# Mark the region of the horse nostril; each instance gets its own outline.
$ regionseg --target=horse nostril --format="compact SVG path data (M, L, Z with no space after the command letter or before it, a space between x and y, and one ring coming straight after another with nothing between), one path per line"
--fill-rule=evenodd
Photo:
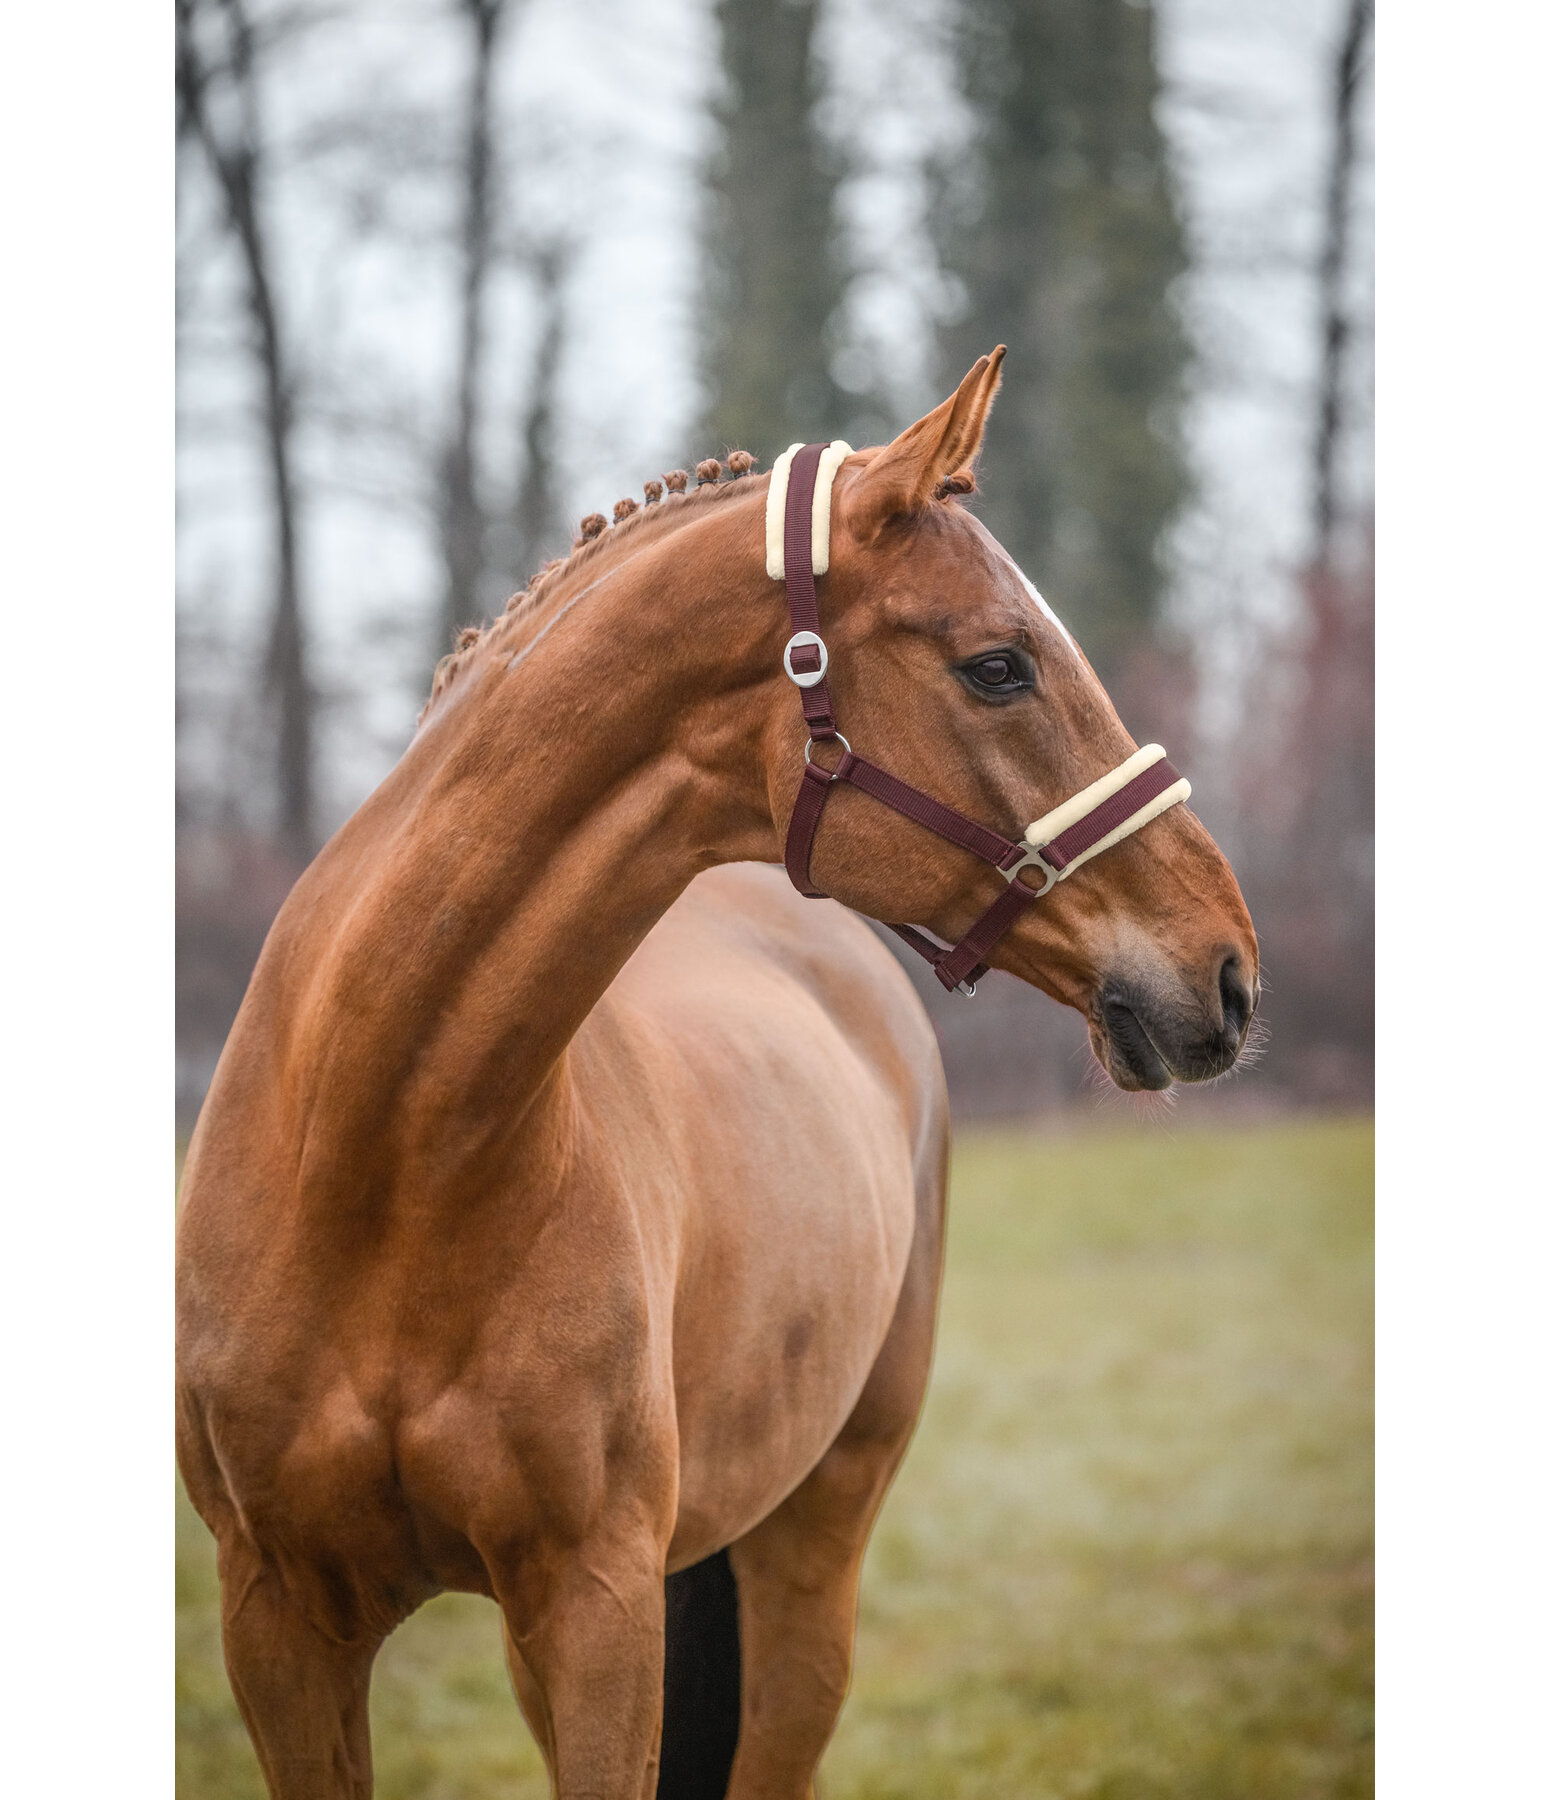
M1242 1039L1253 1011L1253 1000L1242 974L1240 960L1236 953L1229 953L1224 959L1219 974L1219 990L1221 999L1224 1028L1238 1039Z

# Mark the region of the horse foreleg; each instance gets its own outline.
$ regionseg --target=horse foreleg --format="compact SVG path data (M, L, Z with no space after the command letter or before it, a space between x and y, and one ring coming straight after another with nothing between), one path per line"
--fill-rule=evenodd
M554 1770L554 1750L552 1724L548 1715L542 1691L525 1662L503 1618L503 1638L505 1655L514 1694L525 1719L552 1775Z
M726 1800L808 1800L818 1763L836 1725L849 1683L860 1572L869 1530L900 1453L878 1445L847 1446L841 1440L778 1510L730 1548L730 1558L737 1582L742 1658L742 1712L740 1733Z
M923 1400L929 1369L941 1266L944 1141L935 1179L923 1184L918 1199L917 1230L909 1268L890 1330L856 1407L841 1433L810 1475L768 1518L729 1549L737 1584L742 1684L740 1735L726 1800L810 1800L816 1767L836 1725L849 1683L860 1575L866 1544L889 1483L901 1462Z
M245 1544L222 1551L223 1644L228 1675L273 1800L369 1800L372 1784L368 1699L371 1667L383 1637L375 1634L345 1642L320 1626L275 1566Z
M519 1570L495 1584L506 1622L509 1664L519 1701L548 1763L557 1800L648 1800L654 1794L662 1710L664 1614L662 1550L654 1543L623 1554L617 1545L592 1545L525 1557Z

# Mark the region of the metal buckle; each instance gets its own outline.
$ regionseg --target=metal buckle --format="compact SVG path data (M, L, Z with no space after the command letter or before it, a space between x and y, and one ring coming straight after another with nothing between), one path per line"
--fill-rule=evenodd
M841 733L835 732L832 737L822 740L828 742L839 741L847 753L854 754L848 740ZM815 740L809 736L804 749L804 764L811 763L811 753Z
M1017 878L1021 870L1030 865L1035 865L1047 876L1044 885L1036 891L1034 897L1042 897L1060 880L1060 874L1045 861L1040 853L1041 848L1033 848L1022 843L1023 855L1009 868L1000 868L1001 872L1009 884Z
M814 631L804 630L793 634L785 646L782 657L784 668L789 678L801 689L811 688L823 680L827 670L829 659L827 647L820 635ZM792 665L792 652L796 647L812 646L817 649L819 656L819 667L814 671L797 674Z

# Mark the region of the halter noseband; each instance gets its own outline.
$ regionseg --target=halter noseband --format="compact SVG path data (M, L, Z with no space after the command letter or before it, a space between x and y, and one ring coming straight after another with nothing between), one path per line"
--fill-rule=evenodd
M943 947L912 926L892 924L890 928L931 963L944 988L972 996L994 945L1027 907L1080 866L1190 795L1190 788L1157 744L1147 746L1030 825L1021 840L1012 841L856 755L837 728L827 681L829 654L820 632L815 578L829 569L831 484L850 447L838 442L792 446L774 465L766 506L767 573L785 582L792 632L783 652L784 670L798 688L809 733L803 774L788 830L783 858L793 884L807 897L823 897L809 877L813 841L834 783L847 782L900 814L997 867L1008 885L956 945ZM812 761L813 742L839 741L843 751L833 771ZM1032 889L1021 877L1031 867L1043 873L1042 885Z

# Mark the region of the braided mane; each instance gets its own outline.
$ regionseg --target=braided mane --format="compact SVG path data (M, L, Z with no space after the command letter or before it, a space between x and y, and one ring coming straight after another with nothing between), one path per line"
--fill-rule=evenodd
M727 463L731 479L721 479L723 465L715 458L697 464L698 485L690 489L687 472L677 469L644 484L645 506L627 498L616 503L612 526L600 512L586 515L568 556L552 559L507 601L499 618L484 626L467 625L458 633L455 648L436 664L429 696L416 722L422 725L440 697L479 648L523 622L562 589L574 575L609 557L621 539L654 538L677 529L686 517L735 495L768 492L769 475L751 475L754 458L746 451L732 451ZM965 467L939 484L935 498L949 501L976 491L974 472ZM859 454L864 459L875 453L867 449Z
M569 583L571 577L609 559L620 540L652 539L677 529L687 517L696 516L707 506L743 493L767 492L769 475L749 476L753 458L745 452L734 452L729 460L734 472L733 479L719 480L720 462L701 462L699 486L689 488L683 471L672 471L664 478L669 491L663 497L661 481L646 482L647 503L643 506L621 501L615 509L615 523L610 526L601 514L588 514L568 556L552 559L507 601L499 617L485 626L465 626L457 636L455 648L437 663L428 697L416 724L423 724L441 696L478 649L530 617Z

